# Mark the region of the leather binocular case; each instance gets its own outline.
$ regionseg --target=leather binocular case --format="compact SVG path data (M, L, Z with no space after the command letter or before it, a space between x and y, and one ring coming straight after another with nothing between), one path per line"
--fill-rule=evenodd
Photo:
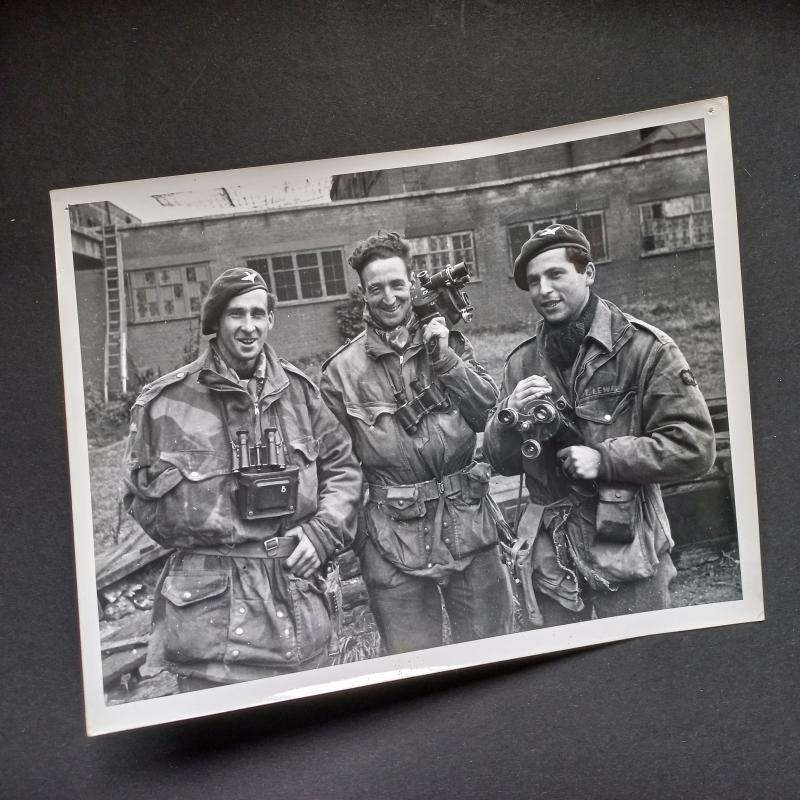
M237 485L234 491L234 497L240 517L244 520L250 520L291 516L296 511L299 477L299 467L286 464L283 442L278 440L275 429L264 429L267 441L253 446L249 444L247 431L237 431L237 442L233 444L234 466L233 472L236 476Z

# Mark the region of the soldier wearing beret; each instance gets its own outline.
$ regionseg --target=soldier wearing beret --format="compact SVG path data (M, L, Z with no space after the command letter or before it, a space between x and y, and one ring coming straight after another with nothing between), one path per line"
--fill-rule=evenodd
M498 554L497 511L489 496L489 465L475 463L476 432L484 429L487 415L497 400L497 385L475 360L470 342L457 331L449 331L441 316L421 327L411 308L410 244L395 233L380 232L357 245L348 262L358 272L366 301L366 330L330 358L323 368L321 396L350 433L369 488L362 535L356 544L373 611L387 652L400 653L443 644L442 602L447 610L453 641L458 642L511 632L512 619L510 580ZM441 402L411 426L402 409L429 385Z
M537 232L524 244L513 268L516 285L528 294L541 317L532 336L510 353L505 364L501 403L487 425L483 450L493 467L502 474L524 474L532 502L546 506L533 545L533 584L546 625L669 607L669 585L676 573L669 553L673 544L659 486L662 481L686 480L702 475L712 466L715 452L714 434L707 406L683 355L673 341L660 330L625 313L592 291L596 275L587 238L573 227L555 223ZM539 430L534 423L524 430L520 421L536 422L530 413L541 399L552 400L561 413L553 437L522 448L523 441Z
M300 370L277 356L266 340L274 322L274 299L260 274L238 267L223 272L213 283L202 308L202 333L213 336L200 358L162 377L144 388L134 405L125 466L125 506L155 541L174 550L158 585L148 657L150 665L165 667L177 674L183 691L328 665L330 622L322 570L337 548L349 544L362 482L347 433L322 402L317 388Z

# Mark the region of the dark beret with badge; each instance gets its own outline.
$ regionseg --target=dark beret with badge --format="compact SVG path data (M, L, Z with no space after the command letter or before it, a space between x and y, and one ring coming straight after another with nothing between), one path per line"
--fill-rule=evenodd
M203 335L209 335L215 332L219 317L233 297L247 293L256 289L265 289L269 295L269 290L262 276L256 271L240 267L236 267L224 271L212 284L203 304L201 312L202 330Z
M527 292L528 288L526 273L528 265L532 259L544 252L558 248L573 247L583 251L590 256L590 244L585 235L573 227L565 224L554 223L546 228L536 231L524 244L514 263L514 279L517 286Z

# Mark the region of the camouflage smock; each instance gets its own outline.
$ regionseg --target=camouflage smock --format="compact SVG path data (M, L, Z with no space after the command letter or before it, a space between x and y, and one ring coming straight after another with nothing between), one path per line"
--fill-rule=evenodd
M362 480L347 433L321 401L318 389L304 374L265 346L264 384L256 402L239 383L235 374L209 351L190 364L164 376L144 388L134 406L125 464L125 506L152 538L166 548L178 548L165 568L155 603L149 661L177 672L223 682L258 678L318 662L328 645L330 623L321 575L309 582L286 571L283 559L229 556L231 546L263 541L300 524L324 564L338 548L350 544ZM291 517L242 521L233 502L232 447L237 430L247 430L251 441L259 441L262 429L276 427L286 445L286 462L300 467L297 509ZM201 546L204 553L191 552Z

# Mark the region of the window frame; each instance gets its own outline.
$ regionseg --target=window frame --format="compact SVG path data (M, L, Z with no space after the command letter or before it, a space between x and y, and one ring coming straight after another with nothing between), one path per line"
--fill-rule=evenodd
M711 203L710 191L676 195L637 203L637 208L639 220L640 248L640 258L647 258L700 249L713 248L714 244L713 209ZM645 208L652 208L656 205L684 199L691 199L693 208L688 214L675 215L666 219L676 219L689 218L690 236L692 240L690 244L676 247L665 247L645 250L645 236L654 236L654 234L645 232L645 220L643 213ZM709 214L711 222L710 229L711 235L709 241L693 241L695 218L702 214ZM704 198L704 207L699 209L694 208L696 198Z
M251 255L244 258L247 268L260 273L281 306L310 304L337 301L346 298L350 287L347 276L345 252L345 246L327 246L318 248ZM301 279L301 271L312 269L314 265L298 266L297 256L315 255L317 261L316 266L320 286L324 293L317 297L302 297L303 285ZM274 276L273 259L287 259L291 259L292 265L291 273L296 297L292 299L281 299ZM324 253L338 253L340 258L341 276L333 279L337 282L341 280L343 284L343 292L336 294L327 294L327 281L325 273L327 266L324 262ZM266 262L266 275L260 263L257 266L255 262ZM280 273L289 273L289 270L279 270Z
M605 208L577 212L570 212L566 211L561 214L530 220L522 220L506 225L506 235L511 267L511 274L513 274L513 265L519 251L515 252L510 229L528 225L528 239L537 230L547 227L552 224L570 224L563 222L563 218L575 218L578 223L578 230L582 230L580 226L580 218L599 215L601 220L601 226L604 254L602 258L596 258L593 253L592 262L596 264L607 264L613 260L609 250L605 213Z
M198 318L203 301L212 283L211 272L211 261L174 264L163 264L147 267L124 268L124 281L126 305L126 324L133 325L165 322ZM190 310L179 314L165 314L163 310L165 301L174 301L174 287L179 286L187 305L191 310L191 301L197 296L188 291L189 286L196 284L199 288L205 280L208 286L205 293L199 295L199 308L195 311ZM156 289L159 314L155 316L140 317L135 293L140 289ZM182 280L177 283L162 283L160 273L165 270L182 270ZM135 276L153 273L154 281L141 286L135 286ZM173 290L173 297L165 299L161 290L168 287ZM187 276L189 269L195 270L195 281L190 281Z
M446 252L442 250L427 250L423 252L414 252L413 243L436 238L447 237L448 242L447 257L446 263L453 265L460 262L460 259L455 257L455 252L462 252L468 249L472 255L472 261L466 261L470 272L471 283L476 283L481 281L480 269L477 259L474 230L459 230L439 233L433 233L420 236L405 236L406 240L411 244L410 263L410 270L417 273L423 269L431 272L444 268L444 265L433 267L428 265L421 267L414 264L414 259L422 256L426 257ZM470 248L460 247L456 249L453 245L453 238L459 236L470 236Z

